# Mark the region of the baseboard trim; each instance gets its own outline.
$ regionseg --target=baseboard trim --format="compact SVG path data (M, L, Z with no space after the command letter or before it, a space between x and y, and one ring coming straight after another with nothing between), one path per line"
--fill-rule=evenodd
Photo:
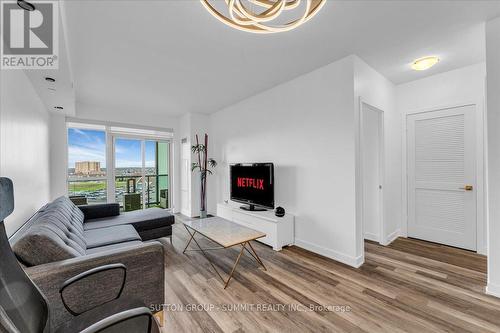
M330 249L302 240L296 238L294 245L315 253L316 253L356 268L360 267L364 262L364 257L363 255L356 257L350 256L340 252Z
M488 283L485 290L486 294L500 298L500 285L496 285L492 283Z
M364 233L364 239L376 242L379 242L380 238L379 240L379 235L371 233Z
M381 245L386 246L390 244L399 237L400 237L401 231L400 229L397 229L386 237L381 243Z

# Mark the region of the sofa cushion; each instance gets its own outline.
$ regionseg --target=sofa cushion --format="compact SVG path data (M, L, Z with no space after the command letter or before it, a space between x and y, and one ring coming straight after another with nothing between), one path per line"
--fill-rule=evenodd
M129 212L124 212L117 216L88 220L83 225L85 230L90 230L119 225L132 224L138 232L172 225L175 221L174 215L168 211L160 208L150 208L145 210L140 210Z
M87 249L86 253L87 255L109 251L120 249L125 249L131 247L136 247L142 244L142 242L140 241L130 241L128 242L114 244L98 247L90 249Z
M129 225L119 225L115 226L84 231L84 235L86 239L87 249L88 249L132 241L142 241L139 235L133 226Z
M85 238L83 232L76 227L70 222L63 217L59 216L56 211L51 212L43 211L45 212L40 212L34 216L34 220L33 225L37 225L46 224L50 225L55 228L57 228L69 239L70 239L76 243L84 250L86 247L86 243Z
M82 213L67 197L61 197L42 207L31 219L30 223L31 225L21 237L13 245L13 249L20 260L29 266L52 262L71 258L84 255L87 247L83 227L84 218Z
M105 203L103 204L79 205L78 208L83 212L85 220L88 220L107 217L116 216L120 214L120 203Z
M28 266L33 266L63 260L80 256L85 254L85 250L81 248L78 244L67 238L61 230L48 223L44 223L31 226L28 230L12 247L16 255L22 262Z
M63 234L68 238L79 245L79 246L83 252L86 248L86 244L83 227L83 213L68 199L64 197L61 197L46 205L33 216L32 221L32 225L45 224L51 224L60 229Z
M68 198L63 196L56 199L52 202L46 205L39 210L39 212L50 212L55 213L66 221L67 221L77 228L83 232L84 213Z

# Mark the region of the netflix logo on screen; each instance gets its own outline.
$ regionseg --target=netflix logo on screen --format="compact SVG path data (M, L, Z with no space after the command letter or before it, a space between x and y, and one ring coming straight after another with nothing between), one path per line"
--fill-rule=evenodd
M230 166L230 170L231 200L251 205L260 206L264 208L274 208L274 167L272 163L250 163L248 164L234 164Z
M237 180L237 186L240 187L251 187L260 190L264 190L264 179L260 179L248 178L238 177Z

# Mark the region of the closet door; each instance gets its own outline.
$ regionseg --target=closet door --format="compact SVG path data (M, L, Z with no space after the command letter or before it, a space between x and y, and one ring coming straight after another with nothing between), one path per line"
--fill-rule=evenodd
M470 106L459 107L409 115L407 119L408 157L408 209L408 236L471 250L476 250L476 208L475 131L475 106Z

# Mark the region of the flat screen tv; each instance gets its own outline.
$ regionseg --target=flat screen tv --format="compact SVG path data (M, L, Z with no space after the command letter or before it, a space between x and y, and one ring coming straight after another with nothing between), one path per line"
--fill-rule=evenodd
M249 163L247 164L234 164L230 165L230 199L236 202L248 204L249 205L240 207L245 210L257 210L274 209L274 167L273 163Z

